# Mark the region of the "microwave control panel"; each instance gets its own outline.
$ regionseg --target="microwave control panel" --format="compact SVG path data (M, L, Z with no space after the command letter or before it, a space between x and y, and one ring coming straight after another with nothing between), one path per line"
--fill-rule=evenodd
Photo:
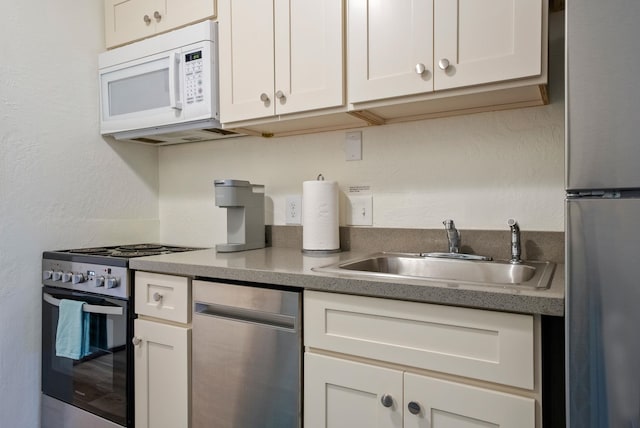
M185 54L184 70L185 82L185 100L187 104L202 102L204 99L203 76L203 54L201 50Z

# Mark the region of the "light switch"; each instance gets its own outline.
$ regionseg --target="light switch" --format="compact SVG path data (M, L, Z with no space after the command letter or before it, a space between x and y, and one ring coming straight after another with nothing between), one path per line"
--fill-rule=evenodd
M366 195L348 195L347 198L349 202L347 208L347 219L348 225L372 226L372 194Z

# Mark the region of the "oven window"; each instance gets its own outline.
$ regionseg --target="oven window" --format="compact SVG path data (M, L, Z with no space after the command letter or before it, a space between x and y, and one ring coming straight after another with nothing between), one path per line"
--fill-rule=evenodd
M127 413L127 368L128 328L127 301L46 287L42 291L51 297L43 300L43 323L42 341L43 345L42 382L43 393L122 425L126 425ZM53 302L62 299L80 300L97 307L122 308L122 314L89 313L90 339L89 354L79 360L56 356L56 337L59 309Z

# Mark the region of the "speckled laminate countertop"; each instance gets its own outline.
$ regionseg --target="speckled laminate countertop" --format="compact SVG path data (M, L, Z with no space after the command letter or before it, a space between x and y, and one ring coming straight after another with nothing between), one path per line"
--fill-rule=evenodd
M134 269L160 273L215 279L298 287L306 289L423 302L514 312L560 316L564 316L564 264L556 265L549 289L535 290L514 286L493 286L450 284L444 282L403 279L397 282L386 279L361 278L347 275L311 271L312 267L318 267L367 255L359 252L346 252L325 256L304 255L299 249L272 247L263 249L232 253L218 253L213 249L130 259L130 267Z

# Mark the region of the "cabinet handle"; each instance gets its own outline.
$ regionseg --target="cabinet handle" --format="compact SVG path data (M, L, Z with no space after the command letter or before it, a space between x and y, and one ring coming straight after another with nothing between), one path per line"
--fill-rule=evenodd
M149 25L151 23L151 19L148 15L144 15L143 20L145 23L145 24Z
M154 15L154 17L156 21L156 22L160 22L162 18L162 15L157 11L155 11L153 17Z
M387 394L383 394L381 398L381 402L383 406L388 408L392 406L393 404L393 399L391 395Z
M262 93L260 96L260 100L266 103L267 102L270 100L268 95L266 93Z
M139 346L142 342L142 340L141 339L137 337L133 337L132 340L132 344L135 346Z
M155 292L152 297L155 302L159 302L163 299L163 295L157 292Z
M424 73L426 70L426 66L422 63L418 63L415 67L415 69L416 73L420 75Z
M275 95L277 99L281 99L283 100L287 98L285 96L283 92L284 91L278 90Z
M412 401L408 403L408 409L411 414L417 415L421 410L419 403Z
M445 71L450 67L450 63L448 59L444 58L440 60L439 59L438 65L441 70Z

